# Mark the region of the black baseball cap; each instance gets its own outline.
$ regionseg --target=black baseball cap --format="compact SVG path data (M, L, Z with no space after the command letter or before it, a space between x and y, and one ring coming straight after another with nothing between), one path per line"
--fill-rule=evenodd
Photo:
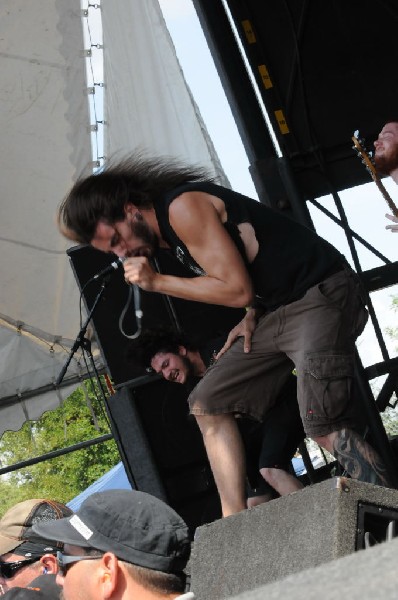
M129 563L163 572L178 573L184 569L188 561L190 553L190 544L187 526L181 517L170 507L162 501L146 493L133 490L111 490L92 494L82 504L79 510L73 515L55 522L41 523L33 527L37 535L54 537L64 543L86 548L91 548L113 553L120 559Z

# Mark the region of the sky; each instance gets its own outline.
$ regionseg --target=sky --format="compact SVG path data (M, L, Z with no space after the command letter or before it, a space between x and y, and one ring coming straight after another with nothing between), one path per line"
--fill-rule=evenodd
M257 198L256 192L248 170L248 161L220 81L191 0L159 0L162 10L187 82L198 105L224 169L233 189L249 196ZM391 261L396 261L398 253L398 235L385 230L387 205L373 182L362 186L344 191L340 194L351 228L364 238ZM343 231L310 203L309 208L318 233L329 241L348 257L348 246ZM398 293L398 287L394 286L386 290L372 293L371 298L382 329L397 323L397 315L391 310L391 296ZM368 325L358 342L359 353L365 366L381 361L382 357L371 325ZM357 243L357 249L363 269L367 270L384 264L378 259ZM398 198L398 189L391 180L384 180L385 186L393 198ZM333 199L328 197L320 200L329 211L337 215ZM385 340L391 356L395 356L395 343L386 337ZM357 129L357 124L353 123L353 132Z
M198 105L224 169L229 179L232 188L257 199L255 188L248 170L249 163L213 61L191 0L159 0L160 5L175 46L178 58L188 84Z

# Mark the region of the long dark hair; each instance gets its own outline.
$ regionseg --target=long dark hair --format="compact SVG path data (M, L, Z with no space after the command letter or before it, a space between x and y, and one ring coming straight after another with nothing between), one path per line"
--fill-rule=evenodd
M58 222L61 232L69 238L80 243L90 243L94 235L99 219L111 224L125 218L124 208L126 204L131 203L140 208L151 208L155 199L167 191L188 182L210 182L214 180L205 169L179 163L174 159L165 157L155 158L149 158L140 153L136 153L116 164L110 163L103 171L78 180L61 204L58 213Z

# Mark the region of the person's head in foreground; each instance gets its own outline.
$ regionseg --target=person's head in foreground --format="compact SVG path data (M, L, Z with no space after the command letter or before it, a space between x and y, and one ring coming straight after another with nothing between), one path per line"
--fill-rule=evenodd
M147 493L130 490L110 490L93 494L84 501L76 514L56 522L39 524L35 529L38 534L54 536L64 542L64 551L58 554L59 571L56 580L63 588L62 599L69 600L136 598L141 600L178 598L185 591L185 575L183 571L190 556L190 544L187 525L176 512L163 502Z
M5 513L0 521L0 595L15 587L24 588L30 585L33 580L42 575L55 575L57 571L57 561L56 556L57 550L62 549L62 544L54 541L54 537L41 536L33 532L33 526L37 524L59 520L72 514L71 510L61 503L45 499L31 499L16 504Z

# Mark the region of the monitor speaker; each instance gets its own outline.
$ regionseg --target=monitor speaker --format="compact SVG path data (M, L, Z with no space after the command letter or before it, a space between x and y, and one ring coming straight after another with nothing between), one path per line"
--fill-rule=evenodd
M192 588L201 600L219 600L237 595L306 570L349 555L387 540L396 535L398 519L398 491L340 477L331 479L261 505L249 511L245 511L199 528L196 534L191 562ZM259 598L285 598L324 597L321 590L308 595L268 594L266 587ZM382 594L376 593L375 597L382 598ZM337 592L332 598L340 597Z
M126 470L133 487L156 496L171 505L185 520L193 532L199 526L221 517L220 503L203 443L201 434L194 418L189 415L187 400L188 392L184 386L167 382L160 378L147 376L120 388L107 402L110 415L119 438L119 447L127 465Z

